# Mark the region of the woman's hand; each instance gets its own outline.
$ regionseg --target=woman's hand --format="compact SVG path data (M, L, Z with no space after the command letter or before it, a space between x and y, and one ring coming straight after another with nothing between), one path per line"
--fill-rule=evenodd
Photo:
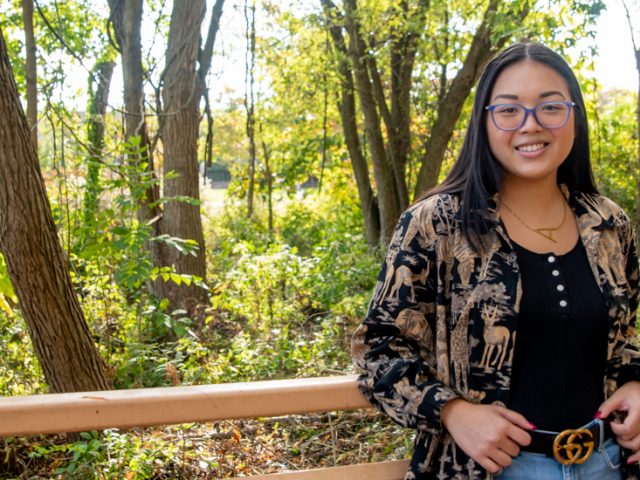
M525 431L536 428L520 414L516 412L500 406L471 403L463 399L458 398L448 401L441 411L442 424L448 430L456 444L466 453L490 473L496 473L510 465L513 457L519 455L520 447L529 445L532 437Z
M617 439L618 444L623 447L632 451L633 453L627 460L628 463L634 463L640 461L640 381L631 381L626 383L613 393L614 394L602 404L596 414L596 418L606 418L616 411L626 413L624 420L612 419L611 424L611 428Z

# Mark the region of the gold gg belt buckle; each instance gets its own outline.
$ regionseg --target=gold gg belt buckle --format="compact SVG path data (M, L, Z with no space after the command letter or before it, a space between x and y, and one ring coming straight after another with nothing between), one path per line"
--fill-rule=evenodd
M595 443L592 432L584 428L575 430L569 429L560 432L555 438L553 444L553 454L555 459L560 463L564 465L581 464L585 462L593 452Z

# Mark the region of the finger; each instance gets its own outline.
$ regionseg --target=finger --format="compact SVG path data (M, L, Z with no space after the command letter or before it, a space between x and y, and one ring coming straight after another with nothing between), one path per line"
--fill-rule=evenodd
M635 414L629 414L626 419L622 422L616 421L611 422L610 424L612 431L619 439L624 440L630 440L640 434L640 421L636 417L638 416Z
M627 416L622 423L626 430L626 437L634 437L640 434L640 415L636 409L631 409Z
M499 445L499 448L508 455L513 458L513 457L517 456L520 452L519 444L511 439L507 438Z
M618 436L616 440L621 447L625 448L634 452L640 450L640 435L635 436L628 439L622 439Z
M478 463L487 471L493 474L499 473L502 469L502 467L495 462L490 458L486 457L481 457L483 458L478 459Z
M531 430L537 428L532 423L527 420L524 416L517 412L508 409L503 407L499 407L498 410L501 415L515 425L516 425L523 429L527 430Z
M598 410L594 416L594 418L599 419L604 419L608 417L613 412L622 408L623 396L615 395L615 393L612 397L604 401L600 406Z
M623 423L615 422L610 422L610 426L612 431L617 438L624 440L626 439L627 431L626 427Z
M526 431L514 425L508 430L507 435L507 439L513 441L517 447L519 452L520 447L530 445L531 441L531 435ZM514 457L517 453L513 455Z
M635 453L627 458L627 464L634 464L640 462L640 452L635 452Z
M490 458L498 465L502 468L505 468L511 465L512 461L512 457L507 453L500 449L496 449L490 454Z
M621 447L634 451L632 447L632 442L628 440L624 440L617 436L616 441L620 446Z

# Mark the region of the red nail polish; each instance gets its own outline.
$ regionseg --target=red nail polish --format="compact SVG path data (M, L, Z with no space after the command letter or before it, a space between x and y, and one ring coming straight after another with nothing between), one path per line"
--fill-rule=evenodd
M626 464L629 465L634 464L637 462L635 461L630 459L628 460L627 460Z
M531 429L535 429L534 430L538 428L533 424L534 423L528 422Z
M602 413L601 411L597 411L594 417L594 419L600 419L602 417Z

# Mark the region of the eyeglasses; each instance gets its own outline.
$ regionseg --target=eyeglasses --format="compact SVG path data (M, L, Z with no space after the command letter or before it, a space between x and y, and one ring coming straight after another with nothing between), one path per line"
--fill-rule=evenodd
M551 129L560 128L566 124L570 116L571 108L576 106L575 102L567 101L553 101L549 102L544 102L531 109L518 104L497 104L486 106L485 110L489 111L494 125L499 129L505 131L512 131L521 128L525 123L529 114L532 114L535 119L540 126Z

